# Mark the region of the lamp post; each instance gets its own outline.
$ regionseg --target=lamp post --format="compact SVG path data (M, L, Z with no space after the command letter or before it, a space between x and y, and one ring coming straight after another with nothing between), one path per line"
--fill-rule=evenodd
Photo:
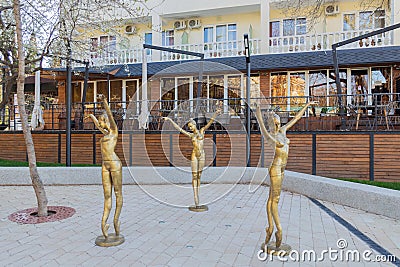
M71 167L71 110L72 90L71 86L72 80L72 51L70 47L68 47L67 69L67 74L66 81L67 79L66 90L66 142L66 165L67 167Z
M246 153L247 167L251 166L250 165L250 146L251 122L250 111L251 113L250 104L250 56L249 41L248 34L244 34L244 45L246 61L246 71L247 69L246 78L246 128L247 136L246 149Z

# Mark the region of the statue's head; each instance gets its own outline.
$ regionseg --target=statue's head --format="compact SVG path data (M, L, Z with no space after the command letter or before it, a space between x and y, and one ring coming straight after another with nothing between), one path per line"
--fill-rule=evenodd
M188 124L189 129L193 131L197 130L196 123L192 118L190 118Z
M277 115L274 111L269 111L266 117L267 119L268 130L273 134L277 133L277 130L278 132L281 126L281 123L279 115Z
M278 116L275 112L273 115L273 119L275 127L280 127L281 125L281 123L279 115Z
M98 119L99 125L101 127L104 129L109 130L110 128L110 123L108 119L108 117L106 113L102 113L104 114L100 115Z

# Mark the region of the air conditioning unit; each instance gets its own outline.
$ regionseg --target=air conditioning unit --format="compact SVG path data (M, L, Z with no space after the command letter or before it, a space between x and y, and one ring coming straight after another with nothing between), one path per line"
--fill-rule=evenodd
M177 30L182 30L186 28L186 22L183 20L178 20L180 21L175 21L174 24L174 29Z
M325 15L335 15L339 13L339 6L337 5L329 5L325 7Z
M188 23L189 28L192 29L196 29L201 27L201 21L198 19L190 19Z
M136 34L137 30L136 26L132 25L126 25L125 28L125 33L128 34Z

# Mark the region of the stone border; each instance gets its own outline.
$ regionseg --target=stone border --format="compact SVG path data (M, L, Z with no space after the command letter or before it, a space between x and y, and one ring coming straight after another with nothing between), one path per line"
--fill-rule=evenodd
M310 197L343 205L386 216L391 218L400 219L400 195L398 191L394 190L322 177L294 172L286 171L282 189ZM127 166L123 170L124 184L150 184L191 183L191 177L190 168L186 167L182 168L168 167L132 167L132 176ZM101 167L39 167L39 173L45 185L101 185ZM253 189L256 189L259 184L268 185L269 181L266 168L256 168L254 167L245 169L242 167L211 167L204 170L202 177L202 183L215 183L226 184L239 182L252 184ZM30 185L29 171L27 167L1 167L0 178L0 185Z

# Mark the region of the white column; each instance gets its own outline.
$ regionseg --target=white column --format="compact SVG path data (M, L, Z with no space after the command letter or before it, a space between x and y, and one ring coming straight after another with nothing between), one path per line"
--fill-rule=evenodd
M269 1L265 0L260 0L260 30L260 40L261 38L260 50L261 54L264 54L269 53L269 20L270 22L269 14L270 12Z
M162 19L159 15L154 12L151 14L152 20L152 44L156 46L161 46L162 44ZM152 61L160 61L161 57L161 51L156 50L152 50Z
M391 13L392 21L391 25L395 24L400 23L400 1L396 0L392 0L391 3L392 15ZM392 44L396 45L400 45L400 29L396 29L392 31ZM391 34L390 32L389 34Z
M40 70L35 72L35 93L34 108L32 113L31 124L32 129L43 129L44 124L40 102Z
M229 112L228 99L228 76L226 75L224 75L224 98L223 102L224 106L224 113L228 113Z
M122 80L122 108L125 110L127 106L126 103L126 80ZM129 106L129 103L128 104Z
M147 52L146 54L147 49L143 49L142 56L142 91L141 112L138 119L139 123L139 129L147 129L148 125L148 119L149 113L148 109L147 88Z

